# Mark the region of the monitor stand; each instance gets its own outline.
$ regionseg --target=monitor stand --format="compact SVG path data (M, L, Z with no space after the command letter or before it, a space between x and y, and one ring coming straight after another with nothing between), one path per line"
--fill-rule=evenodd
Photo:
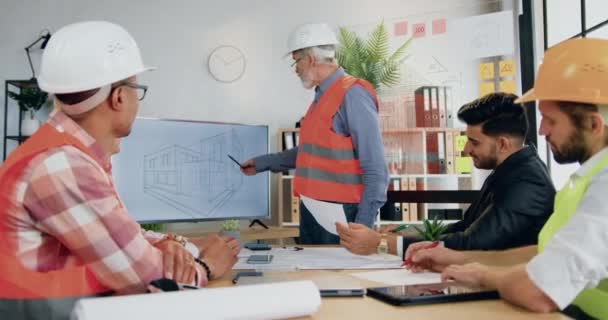
M258 219L253 219L255 220L252 220L249 226L250 228L256 224L258 224L264 228L267 229L269 229L269 227L267 226L262 222Z

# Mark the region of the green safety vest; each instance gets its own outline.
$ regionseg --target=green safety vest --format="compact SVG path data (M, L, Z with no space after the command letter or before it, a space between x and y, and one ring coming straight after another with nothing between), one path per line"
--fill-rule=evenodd
M567 223L575 212L588 187L590 181L592 177L608 166L608 156L604 156L585 176L573 180L569 180L566 184L555 196L554 211L540 232L538 238L538 251L542 252L553 236L558 231ZM604 279L595 288L583 290L576 298L573 303L589 315L601 319L608 319L608 279Z

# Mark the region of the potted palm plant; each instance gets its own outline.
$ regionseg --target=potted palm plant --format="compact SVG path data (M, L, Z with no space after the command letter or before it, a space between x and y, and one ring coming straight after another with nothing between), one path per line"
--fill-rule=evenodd
M369 35L368 39L364 40L355 33L343 27L339 29L339 45L336 55L339 64L348 74L368 81L377 89L382 85L389 87L393 86L399 83L400 77L400 66L407 57L405 54L407 48L413 39L411 37L403 43L390 55L389 35L382 20Z
M36 112L47 102L48 94L42 91L37 87L22 88L19 93L8 91L8 96L16 101L24 115L22 119L21 130L21 134L27 136L33 134L40 126L40 122L36 117Z

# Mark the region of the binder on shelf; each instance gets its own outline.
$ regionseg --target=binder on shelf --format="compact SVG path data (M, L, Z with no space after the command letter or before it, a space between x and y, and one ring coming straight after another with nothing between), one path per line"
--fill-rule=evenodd
M438 146L437 150L438 154L438 173L445 173L447 172L446 167L446 158L445 143L445 139L444 137L446 133L444 132L438 132L437 135L437 142Z
M295 146L299 146L299 131L295 132L294 131L295 141Z
M446 88L444 87L439 87L438 99L439 113L439 127L444 128L445 128L447 124L446 113L446 103L445 94Z
M447 131L445 136L446 140L445 144L446 150L446 173L449 174L453 174L455 173L454 166L454 138L455 132L451 132Z
M414 202L410 203L410 215L409 220L412 221L419 221L418 214L418 208L419 204ZM409 190L413 191L418 190L417 181L418 180L414 177L410 177L408 180L409 188Z
M453 96L452 88L446 86L445 90L445 94L446 114L446 125L449 129L454 127L454 117Z
M415 126L420 128L426 126L426 122L425 117L426 117L425 110L425 105L427 104L426 100L425 87L421 87L415 90L414 99L415 121Z
M437 87L431 87L430 89L429 87L430 93L430 102L431 122L430 127L440 127L439 118L439 111L438 96L438 92L439 88Z
M293 132L289 131L285 131L284 133L283 131L283 142L284 150L286 150L294 148L294 139Z
M426 147L427 161L426 165L428 174L440 174L439 168L439 164L438 139L438 132L426 132Z
M410 210L411 203L401 203L401 214L402 212L401 220L404 221L408 221L410 220L410 216L411 208ZM405 191L409 190L409 182L407 177L402 177L400 183L400 190Z
M400 221L402 218L402 209L401 203L394 203L386 202L380 209L380 219L386 221ZM400 178L390 178L388 189L390 191L400 191Z
M289 194L291 195L291 211L290 209L291 215L291 222L294 223L299 223L300 219L300 201L299 197L293 195L293 194ZM291 190L293 190L293 179L290 179L291 186Z

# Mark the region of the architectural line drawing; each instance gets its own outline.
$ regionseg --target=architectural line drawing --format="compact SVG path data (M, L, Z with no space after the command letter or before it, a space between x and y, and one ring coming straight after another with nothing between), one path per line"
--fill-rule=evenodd
M240 160L243 155L243 146L234 129L199 140L195 143L187 146L175 144L157 147L143 156L143 192L188 215L194 218L203 218L213 217L214 211L226 204L241 188L243 181L243 176L239 169L226 155L230 154Z

